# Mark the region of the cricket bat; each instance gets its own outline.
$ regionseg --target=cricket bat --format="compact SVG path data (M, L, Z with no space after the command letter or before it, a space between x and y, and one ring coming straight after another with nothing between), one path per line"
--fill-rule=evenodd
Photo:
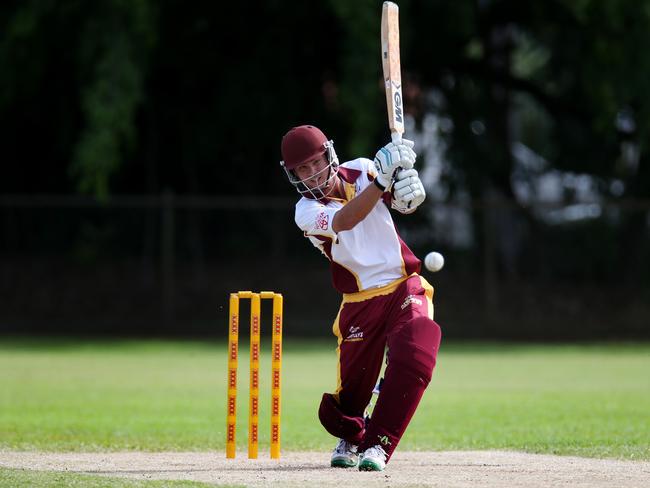
M397 144L401 141L404 130L404 115L402 93L399 38L399 9L397 4L389 1L384 1L382 9L381 29L382 63L387 104L389 128L391 132L392 141Z

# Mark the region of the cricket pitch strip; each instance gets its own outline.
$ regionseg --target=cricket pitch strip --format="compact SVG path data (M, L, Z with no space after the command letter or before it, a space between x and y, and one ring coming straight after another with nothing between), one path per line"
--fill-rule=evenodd
M0 467L50 471L63 471L133 479L190 480L220 485L267 486L299 487L308 486L338 487L345 486L382 487L409 487L422 486L456 488L520 487L524 488L561 486L593 488L604 487L645 487L650 477L650 462L531 454L503 451L397 452L384 472L360 472L355 469L329 468L329 452L283 452L281 460L272 460L266 455L257 460L247 460L245 452L237 452L237 459L226 459L223 452L150 452L60 453L0 451Z

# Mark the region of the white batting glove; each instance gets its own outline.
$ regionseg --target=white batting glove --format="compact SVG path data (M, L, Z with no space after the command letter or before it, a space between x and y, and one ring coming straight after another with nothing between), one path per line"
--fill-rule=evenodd
M411 208L409 207L409 203L393 199L390 207L396 210L402 214L409 214L413 213L416 209L415 208Z
M411 168L398 171L396 175L393 190L394 208L404 213L411 213L402 211L403 206L407 210L413 211L426 199L426 193L416 170Z
M409 169L413 168L417 155L412 149L414 145L413 141L403 139L401 143L395 144L391 142L383 147L376 153L374 161L376 169L378 173L377 180L379 184L388 190L393 181L393 178L398 168Z

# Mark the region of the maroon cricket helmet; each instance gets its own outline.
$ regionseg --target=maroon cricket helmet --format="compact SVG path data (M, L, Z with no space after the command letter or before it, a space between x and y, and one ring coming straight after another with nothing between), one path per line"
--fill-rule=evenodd
M314 160L326 153L328 140L324 133L316 127L311 125L302 125L291 129L285 135L282 140L281 147L281 151L285 169L292 170L304 163Z

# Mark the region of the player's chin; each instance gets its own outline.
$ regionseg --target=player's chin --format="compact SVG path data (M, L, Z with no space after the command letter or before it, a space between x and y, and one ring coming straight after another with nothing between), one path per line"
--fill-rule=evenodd
M334 190L336 186L334 182L330 180L327 183L320 186L320 189L324 195L328 195Z
M318 184L310 182L309 181L306 185L307 188L311 191L320 191L321 189L321 188Z
M319 191L325 193L330 190L330 183L325 181L320 181L318 182L313 182L313 184L310 184L310 188L315 191Z

